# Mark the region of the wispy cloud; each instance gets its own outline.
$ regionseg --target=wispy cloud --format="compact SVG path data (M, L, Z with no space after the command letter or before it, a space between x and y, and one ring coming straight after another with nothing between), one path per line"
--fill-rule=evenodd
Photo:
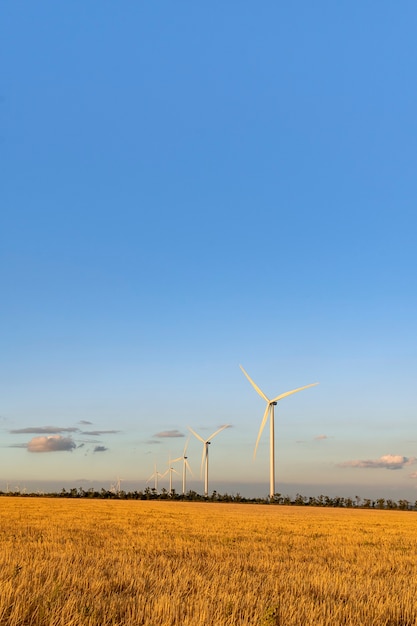
M104 446L100 445L96 445L93 451L93 453L95 453L104 452L108 450L108 448Z
M93 422L86 420L81 420L77 423L84 425L92 425L93 423Z
M179 431L176 428L175 430L171 430L163 431L160 432L155 434L154 437L161 438L173 438L184 437L184 434Z
M27 447L27 451L35 453L51 452L62 451L72 451L76 446L75 442L69 437L63 437L60 435L51 435L49 436L45 436L35 437L28 442Z
M67 433L71 433L79 431L79 429L75 427L71 427L47 426L35 426L33 427L28 427L20 429L16 429L10 430L10 433L15 434L50 434Z
M339 464L340 467L348 467L363 468L378 469L380 468L392 470L397 470L416 463L417 461L417 457L407 457L400 455L392 455L388 454L380 457L379 459L371 460L357 460L347 461Z
M82 434L84 435L97 436L105 434L116 434L120 432L119 430L93 430L91 431L82 431L81 435Z
M315 436L314 439L317 440L323 440L328 439L328 436L324 434L322 434Z

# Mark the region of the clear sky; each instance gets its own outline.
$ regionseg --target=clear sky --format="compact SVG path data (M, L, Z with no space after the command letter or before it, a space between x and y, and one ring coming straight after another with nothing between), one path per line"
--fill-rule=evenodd
M18 3L6 0L0 6L0 182L0 490L9 486L108 486L120 476L124 487L143 489L155 465L164 472L170 455L181 456L189 426L206 437L224 423L232 424L215 438L210 449L210 489L254 495L268 494L268 429L264 430L255 463L251 457L265 406L238 368L239 362L269 397L319 380L320 385L281 401L276 410L277 492L417 498L416 218L417 166L417 7L415 2L246 2L51 2ZM194 476L189 485L202 492L200 477L201 442L191 439L187 453Z

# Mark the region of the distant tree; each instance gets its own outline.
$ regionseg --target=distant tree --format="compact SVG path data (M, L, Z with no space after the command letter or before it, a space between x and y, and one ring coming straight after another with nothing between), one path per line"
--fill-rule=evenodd
M401 499L398 503L398 508L401 510L408 510L409 508L409 501L405 499Z
M294 504L297 506L304 506L306 502L306 498L300 494L298 492L294 500Z

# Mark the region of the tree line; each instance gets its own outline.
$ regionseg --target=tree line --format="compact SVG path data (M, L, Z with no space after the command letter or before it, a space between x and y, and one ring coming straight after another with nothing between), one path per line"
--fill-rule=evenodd
M278 493L274 494L273 498L268 497L248 498L243 496L239 493L233 494L213 492L210 496L206 497L190 489L186 494L179 494L173 489L171 493L163 487L159 493L155 488L147 487L143 490L130 491L110 489L95 490L94 488L85 489L79 487L68 489L63 488L58 492L51 492L45 493L40 491L29 493L20 490L4 492L0 490L0 496L66 498L80 498L126 500L161 500L203 502L262 504L274 505L349 508L399 510L417 510L417 499L414 503L406 499L395 500L382 498L373 499L356 496L354 498L337 496L332 497L325 495L307 497L297 493L295 497Z

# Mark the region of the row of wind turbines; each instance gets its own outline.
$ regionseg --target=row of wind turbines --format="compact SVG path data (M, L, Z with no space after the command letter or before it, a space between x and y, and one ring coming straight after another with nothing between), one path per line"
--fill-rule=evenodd
M244 369L241 364L239 367L257 393L266 401L266 408L261 423L254 450L254 459L255 459L260 439L265 426L269 417L270 428L270 495L271 500L276 492L275 487L275 407L280 400L301 391L320 384L316 382L280 394L273 399L269 399ZM155 488L158 492L158 480L169 474L169 493L172 494L172 474L177 472L172 466L173 463L183 461L182 476L182 491L184 496L186 489L186 483L187 469L192 474L191 469L187 459L187 454L188 439L184 448L183 455L175 459L169 459L168 470L162 474L157 471L156 464L153 474L149 477L148 481L155 480ZM197 433L190 427L188 427L189 431L203 444L203 449L201 465L201 475L204 468L204 495L208 498L209 454L209 447L211 440L230 425L225 424L205 439Z

